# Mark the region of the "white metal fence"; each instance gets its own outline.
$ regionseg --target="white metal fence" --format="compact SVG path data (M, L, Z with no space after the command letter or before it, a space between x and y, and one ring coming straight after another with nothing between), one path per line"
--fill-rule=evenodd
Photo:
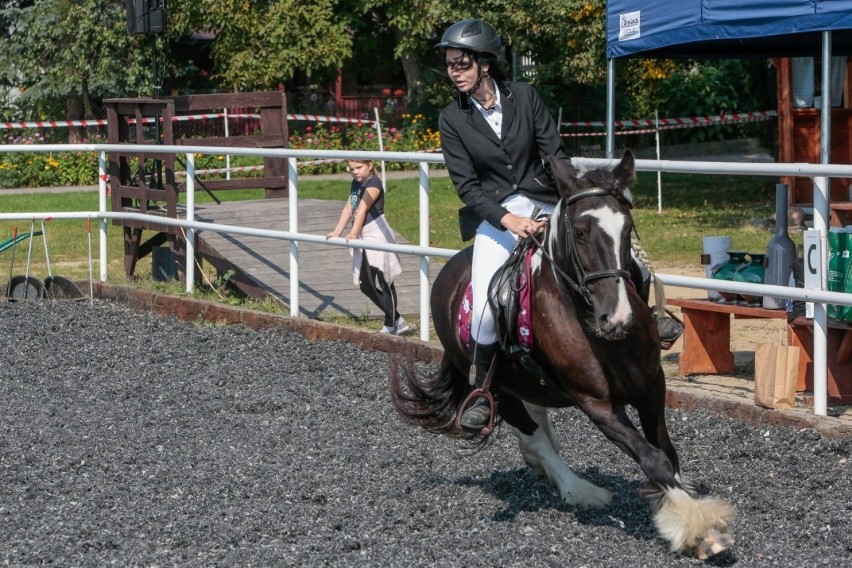
M289 163L289 231L268 230L195 221L195 154L221 154L221 147L90 144L77 145L59 144L32 146L0 145L0 152L45 152L82 151L99 153L99 207L97 211L0 213L0 220L67 219L99 219L99 279L107 282L107 221L111 219L150 221L145 214L114 212L107 210L107 152L158 153L185 154L187 167L186 202L186 220L156 217L156 223L182 227L187 231L186 292L193 292L195 269L194 261L196 232L203 230L238 235L250 235L290 241L290 312L297 318L299 313L299 242L327 242L336 246L380 250L417 255L420 259L420 338L429 340L429 256L449 258L458 250L429 247L429 165L444 163L442 154L411 152L386 152L235 148L228 148L229 154L287 158ZM419 245L386 244L355 240L347 242L342 238L327 240L321 236L300 233L298 229L298 160L331 159L347 160L352 158L417 163L419 173ZM827 304L852 305L852 295L826 291L828 205L826 188L830 177L852 178L852 165L779 164L646 160L636 160L637 170L702 174L761 175L810 177L815 183L815 228L821 232L819 286L812 289L730 282L666 274L656 275L665 284L689 288L794 299L814 303L814 353L815 413L827 414ZM616 160L575 158L574 163L579 169L614 165Z

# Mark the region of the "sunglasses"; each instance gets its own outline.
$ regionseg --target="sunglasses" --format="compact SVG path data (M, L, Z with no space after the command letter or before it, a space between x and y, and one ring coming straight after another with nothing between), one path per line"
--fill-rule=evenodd
M464 54L456 58L446 61L447 70L461 72L469 70L473 66L474 62L473 58L466 54Z

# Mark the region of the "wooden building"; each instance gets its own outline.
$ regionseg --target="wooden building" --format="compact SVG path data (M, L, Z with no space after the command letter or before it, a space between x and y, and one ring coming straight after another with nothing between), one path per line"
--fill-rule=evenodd
M821 108L813 107L813 96L804 99L795 92L793 77L793 64L791 58L775 58L773 62L777 70L779 137L779 162L820 164L821 130ZM831 108L831 143L830 162L836 164L852 164L852 80L852 62L846 57L840 105ZM807 177L786 177L781 180L790 186L789 205L799 207L811 207L813 200L813 182ZM830 201L842 211L843 203L849 203L848 207L852 208L852 178L832 178L830 186ZM817 59L813 67L813 82L821 83L821 62ZM822 93L821 104L831 104L831 95ZM845 224L840 220L834 211L832 217L833 224Z

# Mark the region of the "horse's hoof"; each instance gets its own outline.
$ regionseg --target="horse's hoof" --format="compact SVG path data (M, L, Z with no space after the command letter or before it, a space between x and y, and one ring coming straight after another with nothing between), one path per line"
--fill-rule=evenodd
M695 546L694 551L696 557L701 560L706 560L713 556L717 555L733 546L735 541L733 537L728 532L722 533L712 528L707 536Z

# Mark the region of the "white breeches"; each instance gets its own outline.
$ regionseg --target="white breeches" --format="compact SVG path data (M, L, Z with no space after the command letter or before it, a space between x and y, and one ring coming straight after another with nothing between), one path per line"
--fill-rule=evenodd
M493 275L507 260L518 236L509 231L496 228L484 220L478 228L474 243L474 250L472 264L472 280L473 312L471 330L471 337L478 343L489 345L497 342L497 337L493 315L487 303L488 288ZM541 207L541 213L551 214L555 206L534 200L519 194L515 194L505 199L502 204L508 211L518 216L527 217L531 215L535 206Z

